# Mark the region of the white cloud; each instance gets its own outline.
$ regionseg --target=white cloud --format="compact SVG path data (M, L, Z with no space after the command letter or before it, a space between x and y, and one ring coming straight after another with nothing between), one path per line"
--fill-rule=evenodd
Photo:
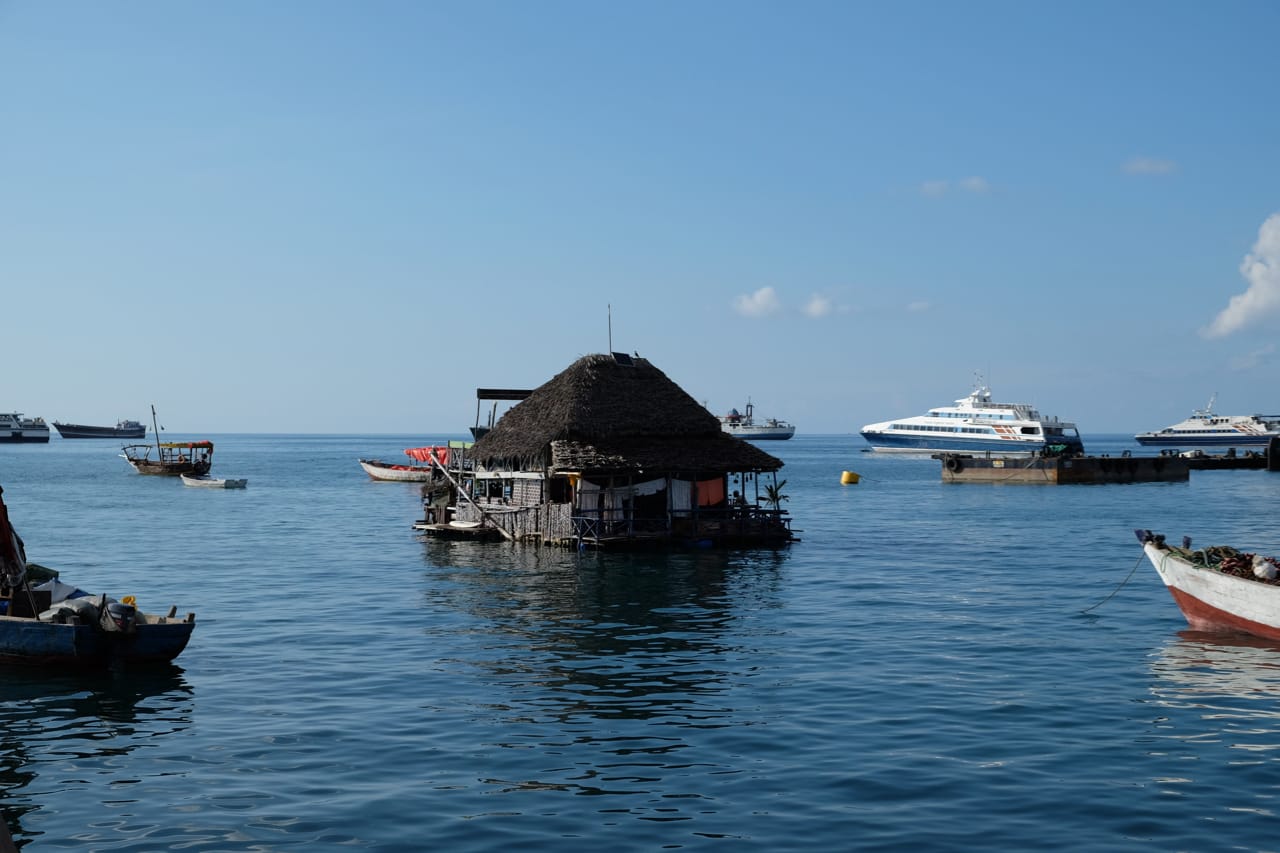
M804 313L813 318L819 318L824 317L832 313L833 309L833 305L830 299L825 296L818 294L813 294L803 308Z
M931 304L925 300L917 300L907 304L907 312L918 313L927 311L931 308Z
M1123 167L1125 172L1131 174L1157 175L1173 173L1178 166L1171 160L1146 157L1134 157L1127 161Z
M742 315L750 317L763 317L777 312L782 307L773 287L766 286L750 294L741 295L736 298L734 304L735 310Z
M922 195L933 197L938 197L946 194L950 186L950 182L946 180L935 180L933 181L925 181L920 186L920 191Z
M1232 360L1230 365L1233 370L1240 371L1252 370L1269 362L1276 349L1275 344L1267 344L1249 353L1239 356Z
M970 192L979 194L987 192L990 188L988 182L983 178L979 176L974 176L963 179L959 183L960 188Z
M1277 312L1280 307L1280 212L1270 216L1259 229L1259 236L1251 252L1245 256L1240 266L1240 273L1249 284L1245 292L1232 297L1226 308L1222 310L1202 334L1209 338L1223 337Z

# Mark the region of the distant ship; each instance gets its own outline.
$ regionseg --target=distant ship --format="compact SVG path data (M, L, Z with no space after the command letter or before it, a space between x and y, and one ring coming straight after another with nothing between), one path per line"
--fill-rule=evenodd
M750 440L784 440L792 438L795 432L795 426L783 420L769 418L757 423L753 415L753 404L749 400L743 414L733 407L727 415L717 416L721 423L724 432L737 437Z
M1075 424L1044 416L1027 403L993 403L990 388L980 385L966 397L955 401L955 405L931 409L925 414L867 425L860 430L863 437L876 451L934 452L961 451L993 452L1005 455L1030 455L1057 448L1069 453L1083 453L1083 444Z
M0 443L47 443L50 439L50 433L49 428L43 418L26 418L21 413L0 413Z
M61 437L66 439L93 438L140 438L145 436L146 432L145 426L136 420L121 420L113 427L63 423L54 420L53 425Z
M1181 447L1232 446L1266 446L1272 437L1280 434L1280 415L1216 415L1212 410L1216 397L1215 393L1204 410L1195 410L1191 416L1181 422L1157 431L1140 433L1135 436L1136 441L1145 446Z

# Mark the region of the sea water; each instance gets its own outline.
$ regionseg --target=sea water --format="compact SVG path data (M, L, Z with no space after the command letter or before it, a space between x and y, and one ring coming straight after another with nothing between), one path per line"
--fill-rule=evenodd
M0 673L0 807L17 842L34 850L784 850L1275 849L1280 788L1280 645L1191 632L1141 552L1133 527L1280 554L1280 473L1204 470L1179 483L1084 486L943 484L938 460L866 454L858 436L807 436L759 445L778 456L799 542L780 550L619 554L422 539L410 526L422 514L416 485L369 481L357 458L403 459L402 450L449 436L216 436L215 476L249 478L247 490L206 490L132 472L111 440L0 447L0 485L29 556L89 591L136 596L140 609L197 614L194 639L173 667L85 676L6 670ZM1092 452L1144 452L1124 436L1085 438Z

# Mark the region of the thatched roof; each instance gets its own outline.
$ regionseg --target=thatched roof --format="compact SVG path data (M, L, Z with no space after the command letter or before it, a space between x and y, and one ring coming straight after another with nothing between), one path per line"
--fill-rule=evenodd
M599 354L582 357L509 410L468 452L468 456L491 468L596 472L700 472L777 471L784 463L749 443L724 433L717 418L648 361L637 356L624 365L610 355Z

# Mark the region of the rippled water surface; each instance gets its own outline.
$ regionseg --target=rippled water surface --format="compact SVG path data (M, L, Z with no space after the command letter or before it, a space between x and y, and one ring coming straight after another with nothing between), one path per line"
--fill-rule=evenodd
M18 670L0 674L0 807L18 844L33 850L662 850L1275 849L1280 786L1280 645L1192 633L1141 554L1132 527L1279 554L1280 473L1195 471L1189 483L1075 487L941 484L936 460L868 455L857 436L807 436L760 446L781 457L799 542L784 550L621 555L421 540L409 526L421 514L415 485L369 482L356 458L394 458L426 436L217 436L215 475L249 477L245 492L200 490L132 473L111 441L0 447L0 485L31 558L89 590L136 595L142 608L197 613L194 640L172 669L74 677ZM1125 441L1091 439L1090 450L1120 452ZM843 469L863 475L859 485L840 485Z

